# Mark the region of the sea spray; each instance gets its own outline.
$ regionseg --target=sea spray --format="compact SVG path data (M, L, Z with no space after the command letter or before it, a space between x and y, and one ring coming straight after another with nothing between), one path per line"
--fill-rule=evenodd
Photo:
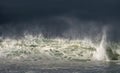
M106 48L107 44L107 37L106 33L107 31L107 27L104 27L102 31L102 35L100 43L96 48L96 50L93 55L93 59L95 60L104 61L109 61L109 58L107 54L107 46Z
M43 34L37 35L39 36L34 36L29 34L25 34L24 37L18 38L20 39L8 38L1 38L0 41L0 58L4 58L9 59L8 61L14 60L35 61L49 62L60 61L85 61L85 60L87 61L92 59L102 61L109 61L108 52L108 46L106 32L107 34L107 28L104 28L102 31L101 40L95 44L90 38L80 39L74 39L60 38L46 38L41 35ZM116 49L113 48L115 47L109 47L115 50L116 52ZM119 48L118 44L117 45L118 47L116 48ZM118 52L120 50L118 49L117 49ZM120 55L119 52L118 55ZM100 45L95 45L98 44Z
M82 40L72 40L61 38L48 39L41 36L41 35L37 37L37 36L28 35L24 35L26 36L20 39L14 39L10 38L2 39L2 41L0 43L0 47L1 51L0 49L1 55L2 55L6 58L10 59L11 60L39 60L44 62L45 61L51 61L49 60L56 61L71 61L75 60L73 61L89 60L91 59L92 52L95 51L95 48L93 47L91 42L90 41Z

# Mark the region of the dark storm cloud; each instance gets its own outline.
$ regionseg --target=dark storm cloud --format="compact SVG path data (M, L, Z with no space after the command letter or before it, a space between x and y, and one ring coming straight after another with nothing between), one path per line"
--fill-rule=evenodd
M0 22L1 26L0 27L0 31L4 31L4 33L11 30L11 32L12 30L15 34L25 32L23 31L29 29L29 31L39 32L37 31L40 30L41 30L46 33L45 34L49 32L54 32L51 34L55 34L58 35L67 30L71 26L68 22L67 24L66 18L65 20L58 17L64 16L62 17L67 16L71 18L73 18L69 21L74 20L74 18L78 18L76 19L79 20L83 22L88 22L84 27L88 27L90 25L88 25L89 21L101 22L99 23L101 24L94 24L97 25L99 27L104 26L104 24L109 24L112 28L113 26L113 31L115 36L119 37L119 31L120 31L118 27L119 27L120 13L120 1L118 0L0 0ZM74 27L80 27L81 25L76 22L72 24L74 24ZM31 21L35 20L34 23ZM44 29L42 30L41 28L43 27ZM14 28L14 30L12 29L10 28ZM24 22L26 21L27 23ZM72 26L73 28L73 25Z
M81 18L89 19L93 18L95 19L106 18L110 17L111 18L119 18L120 16L120 8L119 10L120 6L120 1L118 0L3 0L3 1L1 0L0 3L0 5L3 10L2 9L3 15L8 15L8 18L12 19L11 17L15 18L16 20L17 16L19 18L32 17L30 18L35 17L39 17L50 16L62 14L67 13L72 13L72 14L80 17Z

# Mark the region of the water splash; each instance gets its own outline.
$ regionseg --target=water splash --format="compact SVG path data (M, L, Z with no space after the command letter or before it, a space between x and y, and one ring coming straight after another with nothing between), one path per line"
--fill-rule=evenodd
M50 60L55 61L57 60L62 61L68 60L73 61L73 60L77 61L90 59L93 51L95 51L95 49L91 41L86 39L82 40L72 40L61 38L48 39L43 37L43 36L40 35L40 36L25 35L25 37L18 39L10 39L12 38L1 39L0 46L0 53L1 53L0 57L8 58L18 60L25 59L29 60L30 59L35 60L39 60L43 61L42 60L46 61Z
M102 37L100 43L96 48L96 50L93 55L93 59L95 60L104 61L109 61L109 57L108 59L106 44L107 46L107 34L106 36L107 28L105 26L102 31Z
M90 60L108 61L111 59L109 59L111 55L108 55L107 47L109 44L107 42L107 37L106 32L107 34L107 29L105 26L102 31L102 35L100 41L96 43L99 43L99 45L96 45L93 41L93 40L89 38L81 39L73 39L59 38L44 38L41 34L37 36L29 35L30 34L25 34L25 36L18 39L10 38L2 38L1 36L0 43L0 58L7 58L11 60L39 60L44 62L47 61L52 61L50 62L57 61L73 61ZM118 52L120 49L113 49L117 47L109 47L111 48ZM120 48L118 45L120 44L117 44L118 47L116 48ZM120 53L117 54L120 56ZM112 52L108 53L111 54L111 53ZM116 56L115 54L114 56Z

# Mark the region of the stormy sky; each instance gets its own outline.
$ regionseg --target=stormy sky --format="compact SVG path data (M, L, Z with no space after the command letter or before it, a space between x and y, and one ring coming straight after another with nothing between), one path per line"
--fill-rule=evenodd
M101 27L105 25L109 25L111 29L111 33L112 37L119 39L120 33L120 28L119 30L120 24L119 26L120 22L120 0L0 0L0 34L3 35L3 33L6 37L9 33L9 35L13 35L12 32L15 35L21 34L25 32L27 30L31 32L35 32L35 34L38 34L40 30L40 32L44 32L45 35L49 35L51 36L53 34L57 36L62 36L63 32L65 32L71 28L72 31L76 33L78 33L84 30L87 33L88 30L86 31L85 30L90 28L91 27L96 26L93 28L100 29L97 27ZM75 30L76 28L77 30ZM78 32L76 31L80 31ZM77 34L76 36L78 36Z

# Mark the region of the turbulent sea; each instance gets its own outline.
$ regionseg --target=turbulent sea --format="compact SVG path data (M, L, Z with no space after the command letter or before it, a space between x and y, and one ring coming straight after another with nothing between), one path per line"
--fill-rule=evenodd
M0 73L120 73L120 27L120 0L0 0Z
M120 65L119 59L120 61L120 48L119 43L114 43L108 42L106 45L105 36L103 36L101 40L98 42L99 41L94 42L90 39L84 38L86 39L79 40L81 39L75 39L57 38L45 38L41 35L36 36L30 35L25 35L24 37L16 39L12 38L5 38L1 37L0 40L0 73L118 73L120 72L119 67L120 69L119 63Z

